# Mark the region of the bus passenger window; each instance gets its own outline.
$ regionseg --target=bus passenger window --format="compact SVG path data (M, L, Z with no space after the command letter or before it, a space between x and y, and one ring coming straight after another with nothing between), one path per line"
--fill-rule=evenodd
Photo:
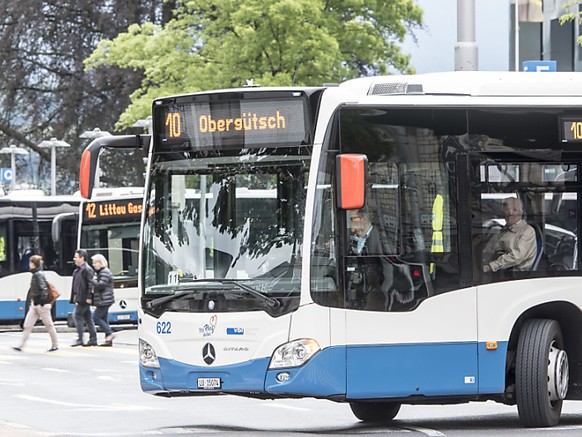
M396 251L382 230L377 219L373 218L367 208L348 212L348 222L350 239L349 243L346 276L346 293L345 302L347 308L360 309L370 309L387 311L392 309L396 301L403 303L410 303L414 297L414 286L408 266L396 262Z
M8 273L8 261L6 232L6 225L2 224L0 227L0 277Z

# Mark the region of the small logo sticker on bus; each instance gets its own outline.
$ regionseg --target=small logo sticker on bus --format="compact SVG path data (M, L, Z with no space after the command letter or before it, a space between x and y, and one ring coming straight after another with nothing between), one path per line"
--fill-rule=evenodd
M465 384L474 384L476 381L475 377L473 376L466 376L464 379Z
M226 332L228 336L229 335L244 335L244 328L227 328Z
M217 324L217 315L214 315L210 317L209 323L207 323L200 328L199 327L199 332L201 333L203 337L211 336L214 332Z

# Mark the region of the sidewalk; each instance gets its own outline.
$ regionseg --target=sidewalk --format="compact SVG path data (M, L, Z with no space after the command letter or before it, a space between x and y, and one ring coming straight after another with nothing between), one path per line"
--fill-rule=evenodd
M137 330L137 326L118 326L112 325L115 337L114 344L136 346L138 345ZM58 333L62 334L65 333L69 333L73 334L77 332L74 327L68 327L66 322L56 322L55 327ZM47 331L41 323L33 328L33 333L42 333ZM103 334L98 329L98 337L101 338Z
M138 332L137 327L125 327L121 330L117 331L113 327L115 337L114 338L114 344L123 345L138 346Z

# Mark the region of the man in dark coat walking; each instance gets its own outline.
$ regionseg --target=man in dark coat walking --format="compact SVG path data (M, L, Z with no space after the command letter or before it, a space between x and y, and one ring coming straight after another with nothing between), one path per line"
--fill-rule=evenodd
M91 306L93 297L92 288L90 281L93 279L94 273L93 269L87 264L87 252L82 249L76 250L73 259L77 267L73 273L72 284L72 289L70 302L77 304L73 314L79 339L71 346L97 346L97 335L95 325L91 313ZM85 344L83 341L84 329L84 323L89 331L89 342Z

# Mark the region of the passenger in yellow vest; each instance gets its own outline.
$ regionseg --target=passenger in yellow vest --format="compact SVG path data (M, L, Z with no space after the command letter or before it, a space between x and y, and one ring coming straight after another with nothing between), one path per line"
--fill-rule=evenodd
M5 238L4 236L0 236L0 262L3 262L7 260L6 256L5 247L6 249L5 242Z
M500 233L491 238L485 247L484 252L484 257L483 272L495 272L501 270L511 269L515 271L529 271L533 265L537 252L537 248L535 230L523 218L523 206L520 199L513 197L508 197L503 202L503 213L505 217L506 223Z

